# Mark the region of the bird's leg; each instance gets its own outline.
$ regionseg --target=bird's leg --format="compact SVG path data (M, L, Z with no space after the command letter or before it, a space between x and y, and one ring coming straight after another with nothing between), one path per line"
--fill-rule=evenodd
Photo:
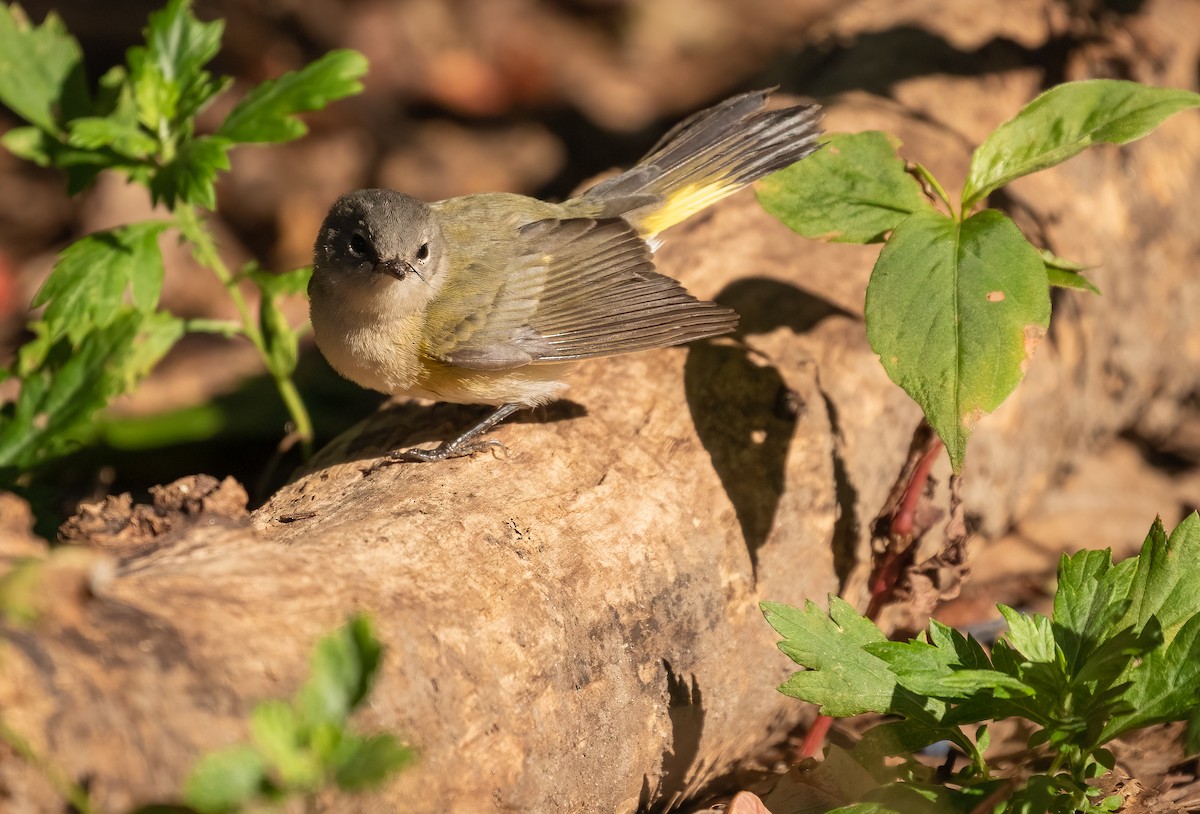
M507 417L525 406L511 403L502 405L489 415L453 440L442 443L434 449L411 448L390 453L381 463L424 462L433 462L450 458L467 456L486 449L496 447L503 448L502 444L497 440L479 441L479 437L490 430Z

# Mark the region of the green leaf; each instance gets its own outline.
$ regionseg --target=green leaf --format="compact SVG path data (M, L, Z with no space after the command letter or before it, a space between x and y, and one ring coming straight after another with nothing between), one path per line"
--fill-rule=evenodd
M995 409L1018 386L1034 350L1049 327L1050 306L1043 261L1012 221L996 210L985 210L960 223L931 211L915 212L897 226L875 265L865 300L868 338L889 376L916 400L946 446L955 473L961 472L967 441L978 420Z
M265 761L268 771L277 776L283 788L298 789L309 789L317 787L322 780L323 768L320 762L307 746L307 735L292 705L282 701L273 700L259 703L255 707L251 717L251 728L253 740Z
M1098 79L1061 84L1046 91L994 131L974 153L964 190L962 209L964 213L994 190L1018 178L1063 162L1095 143L1123 144L1145 136L1170 115L1184 109L1200 106L1200 95L1186 90L1150 87L1131 81Z
M32 126L13 128L0 136L0 143L14 155L43 167L49 166L52 160L53 150L51 146L54 140L39 128Z
M1194 577L1195 562L1200 561L1200 515L1193 513L1183 520L1168 539L1160 521L1156 520L1137 559L1129 590L1131 603L1122 621L1141 629L1151 629L1161 636L1158 646L1122 677L1131 681L1123 699L1132 706L1132 711L1114 718L1103 731L1102 742L1134 729L1165 721L1187 719L1193 712L1200 694L1200 588Z
M1187 622L1200 613L1200 584L1195 577L1196 563L1200 562L1200 514L1194 512L1181 522L1168 538L1160 520L1155 521L1137 558L1129 588L1130 606L1125 621L1142 628L1155 618L1164 635L1164 644L1169 644L1178 630Z
M185 784L183 795L186 803L201 814L222 814L235 811L258 796L264 787L265 779L265 768L261 757L253 748L243 745L206 755L198 762Z
M67 31L60 18L52 13L47 15L41 26L32 26L22 10L17 5L0 4L0 102L40 129L50 133L61 133L61 123L73 117L88 112L90 105L81 51L77 42Z
M1132 571L1128 568L1117 570L1112 565L1110 552L1082 550L1071 556L1063 555L1058 568L1058 585L1054 600L1053 627L1056 644L1064 656L1067 675L1075 675L1092 656L1098 646L1117 632L1117 623L1125 614L1131 603L1127 597Z
M1047 281L1050 285L1055 287L1082 290L1098 295L1102 294L1101 290L1093 283L1081 274L1077 272L1073 272L1046 265Z
M912 212L933 210L919 183L907 172L905 161L897 156L898 140L880 130L830 136L823 148L806 159L763 179L757 186L757 198L767 211L795 231L809 238L852 243L878 242Z
M283 142L298 138L308 131L295 114L324 108L329 102L361 92L362 86L358 80L366 73L368 65L365 56L350 50L334 50L302 68L256 86L230 113L216 134L233 142Z
M379 785L393 774L412 763L415 756L412 749L403 745L389 733L362 738L355 738L347 742L353 745L341 756L335 774L335 780L339 788L345 791L357 791Z
M306 289L308 280L311 276L311 268L305 267L281 274L273 274L253 269L246 274L259 289L261 293L259 323L267 353L269 368L274 375L290 375L295 369L298 358L298 333L292 329L279 305L279 300L282 296L296 294Z
M299 693L297 707L304 722L311 727L323 723L343 724L348 715L367 695L381 656L381 645L374 635L368 618L359 614L337 632L320 640L314 652L309 679Z
M1082 272L1088 270L1087 266L1058 257L1048 250L1044 249L1038 249L1046 267L1048 283L1052 286L1088 291L1099 296L1102 292L1095 284L1083 276Z
M201 22L191 13L191 0L170 0L166 7L150 15L146 32L146 57L154 64L155 72L165 85L172 88L173 102L167 119L178 122L191 118L202 109L207 102L223 89L224 84L214 80L203 68L219 51L224 25L223 21Z
M82 117L74 120L69 124L70 132L68 143L81 149L90 150L109 148L121 155L136 159L147 159L156 151L157 142L133 122L122 122L112 118L90 117Z
M891 712L899 688L896 678L885 662L862 649L865 644L887 641L874 623L858 614L848 603L835 596L829 596L830 608L828 613L809 600L802 609L765 601L760 606L768 622L785 639L777 645L787 656L808 670L796 673L778 689L782 693L821 705L820 714L843 717L869 712Z
M113 316L110 323L82 335L77 347L66 338L48 340L45 324L35 323L33 328L41 333L21 349L19 364L22 380L17 400L0 411L0 466L24 469L68 451L82 435L97 430L90 418L116 396L130 390L182 333L182 323L169 314L145 315L124 307Z
M997 604L998 608L1008 625L1008 629L1004 636L1009 645L1030 662L1045 663L1056 663L1058 656L1051 620L1041 614L1028 615L1002 604Z
M230 169L228 154L231 144L226 139L213 136L202 136L184 142L173 159L157 170L152 176L149 184L152 198L156 204L160 202L172 208L180 201L205 207L211 210L216 208L215 180L219 172Z
M121 310L121 304L127 290L136 309L143 313L150 313L157 305L164 274L163 262L157 241L159 236L170 224L162 221L146 221L88 235L78 240L63 251L53 271L33 300L34 307L46 306L43 318L53 339L64 334L77 344L94 327L107 325Z
M987 667L981 668L965 668L948 650L915 640L908 642L886 642L867 644L863 649L887 662L901 686L914 693L945 699L965 699L984 690L1002 696L1033 695L1033 690L1018 679Z
M50 342L35 340L22 348L22 355L44 356L34 368L23 375L21 389L15 401L0 414L0 467L27 468L37 462L64 452L72 442L70 433L106 404L117 388L108 369L109 359L129 354L135 341L140 320L140 315L126 314L125 318L88 334L86 342L76 349L66 340Z

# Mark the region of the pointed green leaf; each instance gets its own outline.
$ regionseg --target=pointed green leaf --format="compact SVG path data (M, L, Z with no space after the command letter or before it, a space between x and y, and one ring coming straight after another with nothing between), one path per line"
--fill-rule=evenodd
M0 138L0 143L14 155L43 167L49 166L52 158L52 144L54 139L37 127L28 126L14 128L4 133Z
M411 764L415 758L413 750L403 745L389 733L350 740L353 746L338 756L335 780L339 788L345 791L357 791L377 786L396 772Z
M758 199L767 211L795 231L807 237L837 242L860 243L878 242L911 212L933 210L919 183L907 172L905 161L896 154L900 141L878 130L854 134L837 134L829 137L823 148L804 160L765 178L757 186Z
M135 308L144 313L151 312L157 305L164 275L163 260L156 241L169 224L162 221L146 221L88 235L78 240L63 251L52 273L34 298L33 306L46 306L43 318L53 337L67 335L75 342L94 327L106 325L117 313L128 288Z
M1081 273L1068 271L1052 266L1046 265L1047 281L1049 285L1060 288L1066 288L1086 291L1098 295L1102 294L1101 290Z
M1195 565L1200 562L1200 514L1193 512L1181 522L1168 538L1160 520L1155 521L1137 558L1129 590L1131 605L1124 621L1141 629L1153 618L1157 620L1167 644L1186 621L1200 614L1200 582L1196 578Z
M250 746L240 746L209 754L201 758L186 782L183 795L186 803L201 814L224 814L235 811L259 795L265 782L264 767L261 756Z
M364 55L350 50L334 50L302 68L258 85L234 108L216 133L233 142L282 142L299 138L307 132L306 126L296 117L297 113L321 109L331 102L361 92L362 86L358 80L366 73L368 65Z
M1049 285L1057 287L1084 290L1098 295L1102 293L1099 288L1081 273L1090 267L1058 257L1046 249L1040 249L1039 253L1045 263Z
M1123 694L1123 699L1133 710L1113 718L1103 731L1099 742L1106 742L1126 732L1154 724L1178 720L1188 720L1197 708L1200 697L1200 614L1191 617L1178 631L1169 642L1146 655L1128 675L1131 684Z
M900 223L879 256L866 293L867 336L889 376L916 400L946 446L955 472L961 472L967 441L978 420L998 407L1023 378L1027 364L1049 325L1050 307L1044 263L1010 219L995 210L985 210L960 223L931 211L916 212Z
M778 646L787 656L808 670L796 673L778 689L782 693L821 705L821 713L835 717L844 717L865 712L891 712L898 687L895 676L881 659L863 650L863 644L887 641L874 623L858 614L852 607L836 596L830 596L830 609L828 613L809 600L803 610L776 603L763 602L761 607L768 622L784 639Z
M369 619L361 615L352 619L337 632L320 640L314 652L309 679L299 693L297 706L306 724L313 726L323 723L342 724L348 715L367 695L381 656L381 647L372 630Z
M150 180L150 188L153 200L157 203L161 202L172 208L180 201L204 207L211 210L216 208L215 180L219 172L230 169L228 154L230 144L226 139L213 136L202 136L187 141L181 146L174 159L156 171Z
M1123 144L1145 136L1173 113L1200 105L1200 95L1186 90L1152 87L1131 81L1097 79L1061 84L1043 93L994 131L973 155L963 195L964 213L993 191L1017 178L1061 163L1096 143Z
M157 142L133 122L122 122L112 118L90 117L80 117L69 123L70 135L68 141L72 146L87 150L110 148L121 155L133 158L144 159L152 155L157 148Z
M266 771L285 788L309 789L319 786L323 776L323 769L320 762L307 746L307 734L303 729L296 713L291 705L283 701L273 700L259 703L255 707L251 717L251 729L254 742L263 758Z
M202 109L209 100L223 89L223 83L214 80L203 68L219 51L224 25L223 21L201 22L191 13L191 0L170 0L166 7L150 15L146 32L146 53L164 84L171 87L174 99L168 120L180 121L190 118Z
M53 13L46 16L41 26L32 26L19 6L2 3L0 7L0 102L40 129L52 133L60 133L60 124L73 117L88 112L90 105L84 72L82 54L77 42L67 31L59 17Z

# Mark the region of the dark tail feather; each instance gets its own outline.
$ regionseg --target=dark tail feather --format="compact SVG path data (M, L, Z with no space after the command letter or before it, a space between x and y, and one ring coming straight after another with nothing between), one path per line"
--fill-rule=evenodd
M629 170L586 191L582 197L591 203L600 203L602 216L621 216L634 225L643 236L650 237L683 220L707 206L758 179L790 165L817 150L820 132L820 106L809 105L766 111L762 109L772 89L741 94L691 116L670 130L640 162Z

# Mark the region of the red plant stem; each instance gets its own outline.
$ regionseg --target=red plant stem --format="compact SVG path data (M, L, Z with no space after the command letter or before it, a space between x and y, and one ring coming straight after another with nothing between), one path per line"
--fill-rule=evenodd
M923 492L933 466L943 446L941 439L935 437L922 456L913 472L904 495L891 523L891 533L893 537L907 537L912 535L914 526L914 517L917 504Z
M916 507L923 493L932 469L943 446L940 438L934 437L914 468L903 496L890 524L891 539L912 537L914 528ZM865 615L874 622L894 589L902 558L892 545L885 555L870 586L870 598ZM799 757L803 759L816 756L822 749L833 719L825 715L818 715L807 732L799 750Z

